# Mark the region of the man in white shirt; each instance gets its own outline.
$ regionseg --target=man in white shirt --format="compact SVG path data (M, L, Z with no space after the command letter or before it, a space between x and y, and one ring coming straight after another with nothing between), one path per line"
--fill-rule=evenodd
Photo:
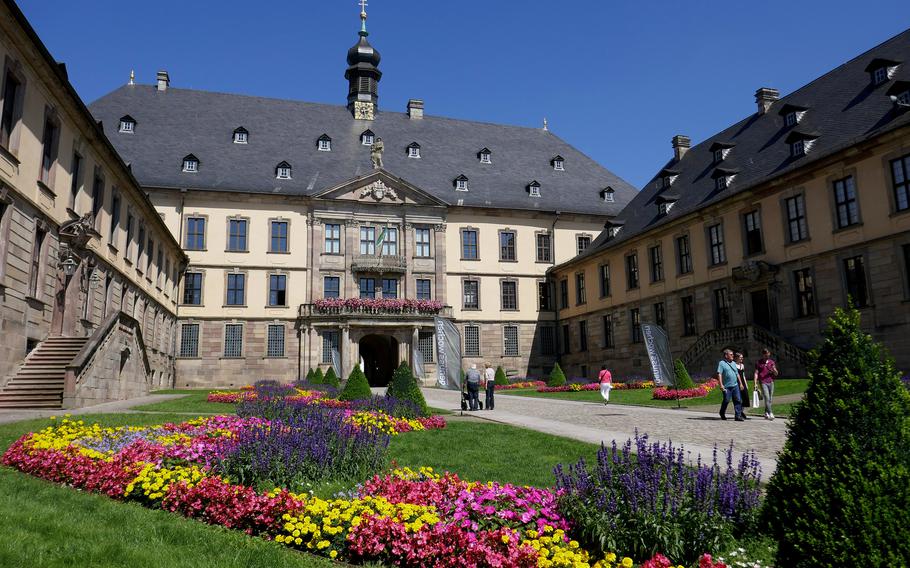
M487 410L493 410L494 406L495 378L495 372L490 363L488 361L485 365L484 377L485 379L486 393L485 406Z

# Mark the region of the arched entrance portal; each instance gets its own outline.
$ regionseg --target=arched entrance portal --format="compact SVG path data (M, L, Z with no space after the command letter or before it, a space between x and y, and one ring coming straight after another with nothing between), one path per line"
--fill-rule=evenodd
M398 363L398 341L392 336L371 334L362 338L359 343L360 356L363 360L363 370L371 387L387 386Z

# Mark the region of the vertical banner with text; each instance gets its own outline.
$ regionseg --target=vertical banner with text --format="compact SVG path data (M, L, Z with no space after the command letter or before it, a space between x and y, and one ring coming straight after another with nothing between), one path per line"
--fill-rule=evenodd
M668 336L665 330L659 326L651 324L641 324L641 328L642 334L654 375L654 382L656 386L674 386L675 382Z
M437 383L440 387L453 390L461 390L461 336L453 322L445 318L435 317L434 321L437 359Z

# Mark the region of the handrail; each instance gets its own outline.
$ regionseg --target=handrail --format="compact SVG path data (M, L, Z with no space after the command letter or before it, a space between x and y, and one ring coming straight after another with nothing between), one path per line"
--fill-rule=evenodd
M116 311L109 315L93 333L85 344L66 368L67 376L72 372L74 377L78 377L97 351L105 342L116 324L122 323L134 329L139 344L143 362L147 374L151 372L151 367L148 358L140 324L136 319L121 311Z
M793 360L804 366L808 365L809 357L806 351L794 345L781 336L769 330L753 324L749 324L721 329L713 329L705 333L694 343L687 350L681 358L685 365L689 365L703 355L711 348L718 343L733 343L746 341L751 339L763 344L773 352L788 360Z

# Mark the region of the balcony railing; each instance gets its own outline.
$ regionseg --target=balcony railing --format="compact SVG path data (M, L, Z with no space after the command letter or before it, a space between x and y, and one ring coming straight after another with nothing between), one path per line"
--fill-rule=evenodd
M404 256L394 255L378 256L380 255L355 255L352 260L351 265L352 271L357 272L403 273L407 271L407 261Z
M435 316L452 317L451 307L443 305L441 302L426 300L368 299L330 299L318 300L312 304L300 304L298 315L302 318L325 317L370 317L393 318L431 318Z

